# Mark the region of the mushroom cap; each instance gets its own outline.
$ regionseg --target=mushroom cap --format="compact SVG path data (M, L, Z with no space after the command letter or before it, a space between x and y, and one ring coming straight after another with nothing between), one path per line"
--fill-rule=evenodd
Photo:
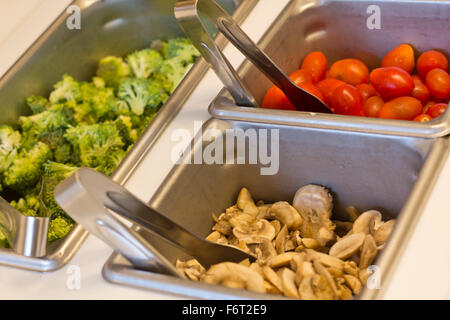
M248 244L262 243L265 240L272 240L275 236L275 229L273 225L268 221L264 219L260 219L251 223L246 223L244 222L235 226L232 231L234 236L238 239Z

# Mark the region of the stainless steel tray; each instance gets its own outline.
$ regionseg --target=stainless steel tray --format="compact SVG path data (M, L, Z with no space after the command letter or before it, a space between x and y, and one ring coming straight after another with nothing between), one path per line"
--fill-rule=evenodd
M320 50L324 52L330 64L339 59L352 57L362 59L371 69L380 65L381 60L385 54L401 43L410 43L415 47L416 53L438 48L444 50L449 50L449 33L444 31L442 27L450 24L450 1L425 1L402 0L386 1L334 0L312 1L292 0L278 17L258 45L287 73L298 69L304 56L313 51ZM224 88L210 106L209 112L216 118L299 125L318 128L328 128L364 132L375 132L389 134L429 137L443 136L450 133L450 107L441 117L426 123L324 114L275 110L238 106ZM239 70L239 74L258 103L262 102L265 93L272 83L249 62L245 61ZM366 24L370 14L367 13L369 6L378 6L381 17L381 29L369 29Z
M53 85L61 78L62 74L67 73L79 80L87 80L94 75L98 60L107 55L121 56L138 49L148 46L152 40L184 36L173 14L174 0L120 0L116 1L88 0L77 0L71 3L81 7L81 30L69 30L66 26L67 13L62 13L0 80L0 101L3 109L0 115L0 123L13 123L19 116L28 112L24 102L26 97L33 95L48 95ZM154 143L160 134L177 113L208 69L208 65L201 58L191 69L133 148L122 162L111 178L124 185L131 173ZM47 249L47 255L41 258L26 257L8 249L0 248L0 265L4 265L36 271L51 271L60 268L71 259L89 234L78 225L76 225L66 237L49 245ZM258 0L221 0L220 3L236 17L241 22L255 5ZM219 46L223 47L226 42L224 37L218 36L216 40Z
M345 219L345 208L351 204L362 210L378 208L387 216L398 218L395 230L375 264L380 267L382 284L380 290L364 290L360 297L364 299L381 297L422 212L424 206L449 152L449 137L433 139L341 131L239 121L213 119L204 124L203 132L212 129L218 130L225 146L227 140L226 129L251 129L279 129L279 172L274 175L261 175L260 169L265 165L235 164L177 164L168 175L149 203L153 207L176 222L201 236L208 235L212 227L211 212L219 213L234 203L241 186L247 187L255 198L270 202L282 200L291 201L297 189L305 184L314 183L328 186L334 195L334 217ZM104 278L110 282L184 296L206 299L231 299L262 298L253 293L179 279L147 270L136 268L118 254L113 254L105 265L103 271ZM157 237L140 231L170 262L185 258L181 251ZM187 156L192 157L200 149L210 144L210 139L203 141L201 131ZM248 164L248 150L246 156Z

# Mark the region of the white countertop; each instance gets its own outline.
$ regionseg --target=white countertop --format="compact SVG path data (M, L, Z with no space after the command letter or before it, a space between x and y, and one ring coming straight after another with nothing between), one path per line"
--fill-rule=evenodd
M450 188L450 161L447 161L413 236L385 296L389 299L450 299L450 207L448 195ZM31 272L0 266L0 300L7 299L172 299L176 297L109 284L101 277L101 269L113 250L91 235L68 265L57 271L50 273ZM144 200L148 200L171 169L170 151L173 145L170 134L174 128L184 128L193 131L193 120L208 120L207 106L223 86L213 72L209 71L180 112L146 157L139 168L127 184L130 190ZM71 0L24 0L18 1L0 0L0 75L2 75L68 4ZM243 29L256 41L260 38L284 5L288 0L261 0L243 25ZM70 266L79 266L81 278L80 290L70 290L67 285ZM229 45L224 52L234 66L238 66L244 57L234 48Z

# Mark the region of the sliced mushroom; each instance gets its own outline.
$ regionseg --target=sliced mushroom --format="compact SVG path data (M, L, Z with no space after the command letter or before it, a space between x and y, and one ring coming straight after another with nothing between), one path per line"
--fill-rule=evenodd
M215 242L223 235L217 231L215 231L211 233L206 237L206 240L213 242Z
M335 220L332 222L336 225L336 229L334 231L339 237L343 237L348 234L348 232L352 230L353 224L352 222L347 222Z
M372 235L367 235L362 246L361 251L360 257L359 268L362 269L366 268L370 265L371 265L374 260L376 256L378 251L377 249L377 245Z
M261 243L254 247L254 252L257 257L258 261L263 264L266 264L270 262L273 257L277 256L277 253L272 243L272 241L266 239Z
M373 235L377 245L380 246L384 244L387 240L390 234L391 233L395 223L395 219L392 219L384 223L377 229Z
M352 275L344 275L344 277L346 284L350 287L354 294L359 294L362 288L362 285L359 279L356 277Z
M302 281L299 288L299 293L302 299L307 300L332 300L335 296L327 280L323 276L316 274L312 276L305 277Z
M345 262L340 259L327 254L316 251L310 249L306 249L305 251L306 253L310 258L312 260L316 259L317 260L322 264L328 267L331 267L341 271L345 270L344 269L344 263Z
M324 277L327 281L335 296L336 295L337 297L338 293L337 286L335 281L333 277L325 267L316 259L317 260L313 260L313 266L317 274L318 274Z
M243 223L234 227L232 231L235 237L240 240L248 244L261 243L265 240L272 240L275 235L275 228L268 221L264 219L259 220L249 224Z
M285 247L286 239L288 235L288 229L287 225L284 225L281 229L277 236L275 240L275 249L277 250L278 254L284 253L285 251Z
M238 196L237 202L237 206L246 213L247 213L255 217L258 215L259 211L254 202L250 193L246 188L242 188Z
M315 239L309 238L303 238L302 241L303 244L306 248L311 249L318 249L320 247L320 243Z
M369 234L370 232L370 226L371 222L373 219L382 221L381 220L381 216L382 217L380 212L375 210L370 210L363 213L354 221L352 231L353 229L353 234L360 233Z
M273 285L269 282L268 281L264 281L264 285L266 292L267 293L271 294L282 295L282 291L279 290Z
M359 269L356 263L352 261L345 261L344 263L344 267L343 269L344 273L352 275L356 277L358 277L359 271Z
M270 221L270 222L275 229L275 236L277 236L281 230L281 223L277 220L274 220Z
M287 296L293 298L299 298L298 289L295 283L295 276L296 276L294 272L288 268L283 268L278 271L278 274L281 280L282 286L282 292Z
M288 229L295 230L300 227L302 223L302 219L300 215L295 208L291 206L288 202L284 201L274 203L269 210L269 216L279 220L280 222L288 227Z
M352 290L345 285L343 284L338 284L338 295L339 299L343 300L347 300L352 298L353 297L352 292Z
M358 274L357 275L363 286L364 285L365 285L367 281L371 274L368 270L367 268L360 270Z
M264 266L262 269L265 279L266 279L281 292L283 292L282 282L280 278L276 272L271 268L268 266Z
M299 295L301 299L306 300L317 300L317 298L314 292L313 286L312 284L313 276L307 276L309 277L304 277L301 281L299 288Z
M259 274L263 277L264 277L263 269L262 268L258 263L254 262L250 264L250 269L251 269Z
M249 290L262 293L265 293L264 280L259 274L248 267L234 263L228 262L224 262L212 266L206 273L203 279L204 282L212 284L224 284L224 285L232 283L235 287L237 282L243 283L242 288L246 288Z
M232 226L229 222L223 219L219 219L219 222L214 225L212 229L219 232L224 235L228 236L232 234L233 227Z
M299 253L293 252L286 252L272 258L270 261L270 265L272 268L276 268L288 265L294 256L298 254Z
M306 185L298 190L295 195L293 202L293 206L298 212L303 220L300 228L301 236L303 237L316 239L323 246L334 238L334 229L335 227L330 218L332 211L332 197L325 188L317 185Z
M228 222L232 227L236 227L245 224L251 224L255 221L254 217L249 214L245 213L242 213L235 215L228 220Z
M356 233L342 239L335 243L330 249L329 254L336 257L341 259L345 259L351 256L359 250L363 243L365 238L365 233Z

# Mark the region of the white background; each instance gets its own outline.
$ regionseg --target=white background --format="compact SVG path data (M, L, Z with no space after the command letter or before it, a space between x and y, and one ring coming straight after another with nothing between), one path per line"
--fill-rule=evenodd
M385 298L402 299L450 299L450 207L449 203L450 177L450 160L446 165L393 280ZM52 273L37 273L0 266L0 299L156 299L177 298L158 293L128 288L107 283L101 276L101 269L113 250L91 235L67 267ZM214 73L210 70L181 111L129 181L127 187L143 200L148 200L169 171L171 167L170 155L171 147L170 133L173 129L182 127L193 131L193 120L205 120L209 118L206 108L222 86ZM71 0L0 0L0 77L68 4ZM288 1L284 0L261 0L242 27L256 42ZM69 290L66 284L68 277L67 270L70 265L79 266L81 271L81 290ZM224 51L234 66L238 66L244 57L233 48L229 47Z

